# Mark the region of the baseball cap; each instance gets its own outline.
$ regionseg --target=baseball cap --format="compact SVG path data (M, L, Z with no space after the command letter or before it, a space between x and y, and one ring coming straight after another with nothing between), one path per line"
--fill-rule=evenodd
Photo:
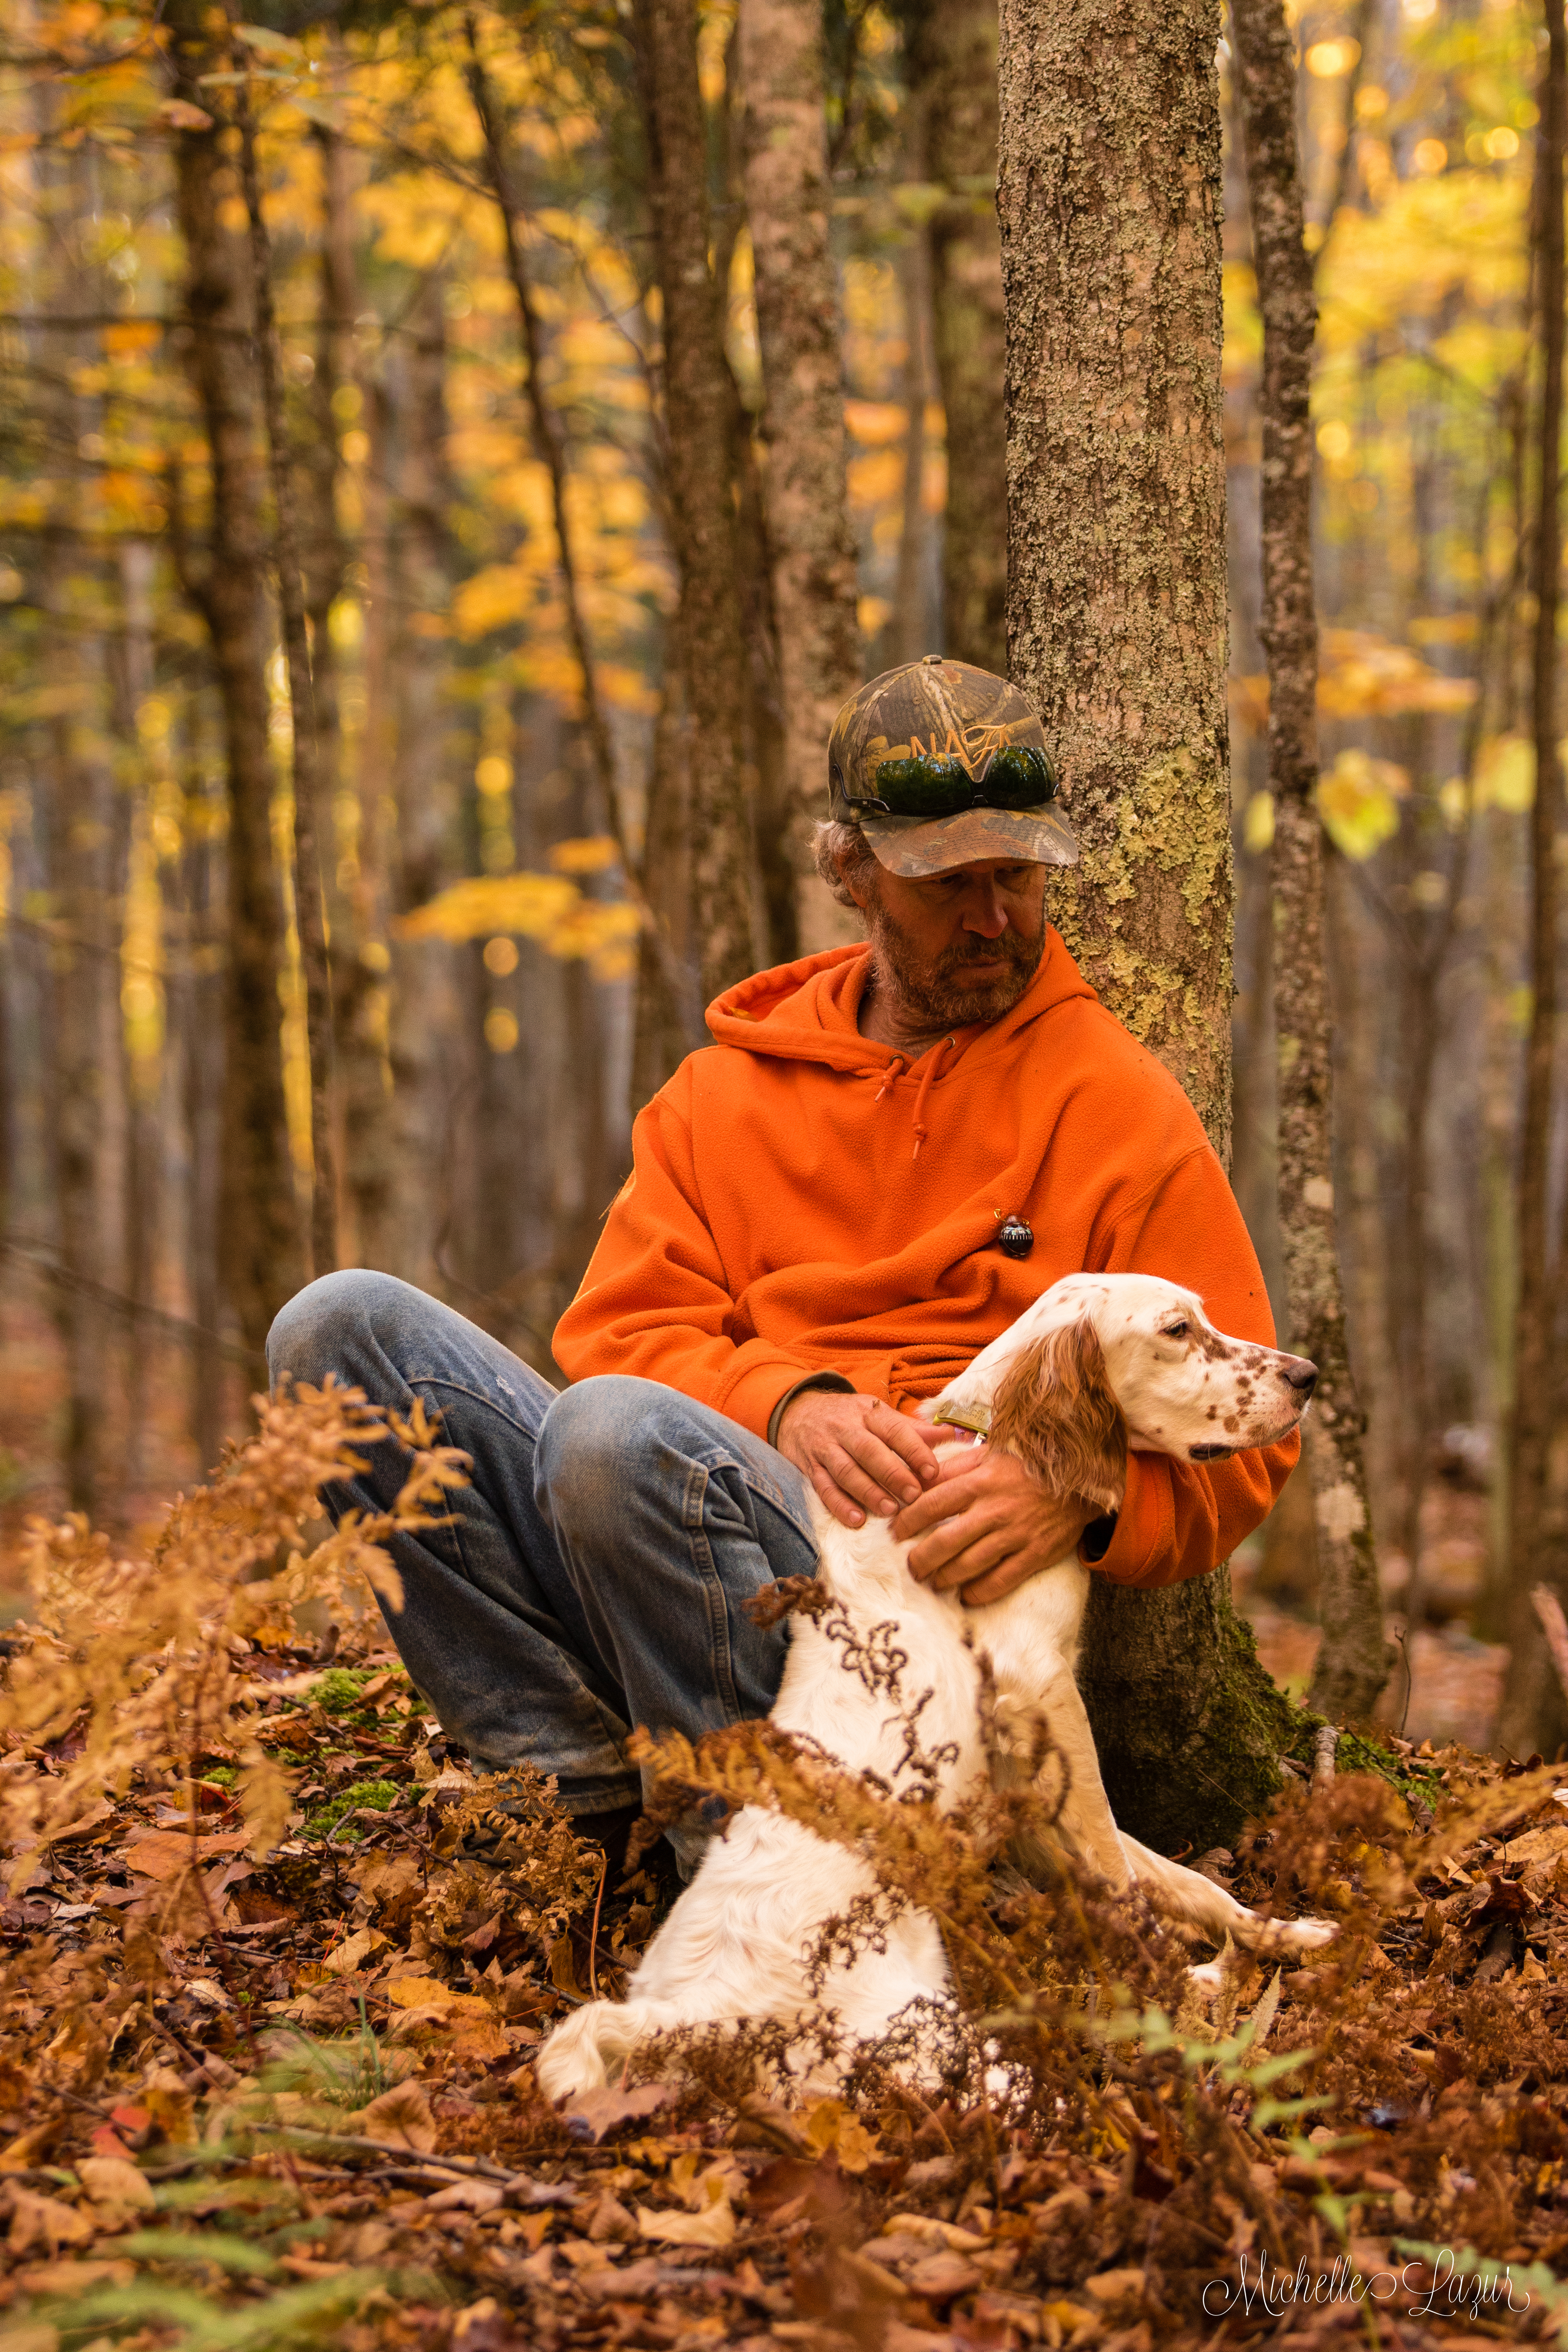
M862 687L839 711L832 730L828 751L830 818L860 827L881 865L912 879L986 857L1073 866L1079 860L1079 845L1057 801L1060 788L1038 713L1020 689L1004 678L963 662L931 656L885 672Z

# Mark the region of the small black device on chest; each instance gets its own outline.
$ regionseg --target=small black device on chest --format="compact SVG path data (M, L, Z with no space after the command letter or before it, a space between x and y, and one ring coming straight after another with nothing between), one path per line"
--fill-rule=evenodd
M1033 1246L1035 1237L1031 1226L1024 1218L1016 1214L1009 1214L1000 1224L995 1237L996 1244L1008 1258L1021 1259L1028 1255Z

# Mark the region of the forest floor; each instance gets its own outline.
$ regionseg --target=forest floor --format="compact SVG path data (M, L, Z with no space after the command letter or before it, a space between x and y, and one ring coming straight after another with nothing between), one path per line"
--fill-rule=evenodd
M0 1716L0 1803L11 1805L0 1928L0 2352L251 2352L323 2340L356 2352L797 2347L797 2352L1128 2352L1261 2339L1300 2352L1354 2330L1394 2352L1568 2331L1568 1771L1492 1763L1454 1739L1344 1740L1335 1778L1313 1786L1298 1759L1270 1821L1198 1863L1266 1911L1331 1916L1340 1938L1302 1965L1221 1954L1217 1986L1199 1991L1176 1933L1061 1870L1044 1893L995 1865L994 1819L937 1820L920 1803L868 1801L851 1822L841 1791L818 1766L746 1788L865 1851L889 1888L917 1849L919 1895L946 1920L969 2026L952 2024L940 2085L867 2058L832 2095L791 2098L766 2036L683 2049L665 2079L549 2106L533 2074L539 2041L593 1990L615 1994L658 1920L653 1880L609 1890L595 1919L593 1864L559 1822L516 1832L412 1691L374 1617L352 1619L333 1654L233 1613L271 1589L230 1573L222 1547L249 1528L258 1566L313 1539L300 1514L321 1472L299 1433L253 1444L168 1547L56 1549L54 1634L16 1627ZM1460 1667L1445 1703L1480 1734L1488 1708L1473 1661L1440 1631L1416 1667L1437 1694L1445 1644ZM148 1693L223 1687L220 1738L162 1721ZM1305 1672L1310 1633L1276 1609L1260 1629L1276 1672ZM284 1812L261 1834L246 1753L283 1773ZM132 1723L113 1771L92 1763L105 1724Z
M1012 2113L961 2082L921 2097L886 2076L790 2110L735 2072L546 2106L532 2077L539 2038L586 1992L587 1934L529 1933L514 1878L440 1857L442 1820L468 1777L384 1650L315 1670L301 1652L254 1650L243 1662L278 1754L299 1772L287 1836L264 1860L248 1860L229 1766L208 1765L191 1815L153 1797L111 1803L21 1864L1 1911L0 2347L14 2352L120 2341L194 2352L327 2337L355 2351L521 2352L523 2346L796 2347L806 2352L959 2352L1042 2344L1117 2352L1267 2336L1294 2352L1352 2326L1394 2347L1568 2331L1568 1791L1537 1771L1513 1779L1458 1750L1381 1756L1377 1769L1296 1801L1279 1827L1302 1890L1344 1914L1344 1949L1279 1974L1233 1954L1217 2018L1180 2014L1169 1953L1165 2012L1141 2004L1133 2039L1088 2045L1089 2073L1068 2082L1047 2053L1022 2069ZM653 1920L647 1902L619 1898L601 1920L594 1975L613 1990ZM1372 1898L1372 1839L1416 1847L1398 1899ZM1268 1841L1247 1862L1211 1860L1244 1895L1268 1891ZM1004 1876L991 1906L999 1950L1018 1929ZM74 1734L10 1765L68 1769Z

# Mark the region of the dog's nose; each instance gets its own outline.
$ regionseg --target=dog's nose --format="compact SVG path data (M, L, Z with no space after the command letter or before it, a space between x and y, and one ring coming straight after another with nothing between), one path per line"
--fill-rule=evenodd
M1288 1355L1283 1360L1280 1368L1281 1377L1304 1401L1311 1396L1318 1381L1319 1374L1317 1365L1309 1360Z

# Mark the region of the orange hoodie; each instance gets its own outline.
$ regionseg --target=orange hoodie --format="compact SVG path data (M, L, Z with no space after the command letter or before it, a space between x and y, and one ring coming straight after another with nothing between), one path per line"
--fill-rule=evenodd
M961 1030L914 1062L858 1033L867 950L842 948L754 976L716 1002L707 1016L717 1047L690 1055L635 1123L633 1171L614 1204L577 1297L556 1327L553 1352L569 1377L633 1374L670 1385L766 1437L774 1410L804 1379L826 1371L904 1410L936 1392L1047 1286L1074 1271L1146 1271L1193 1287L1221 1330L1268 1344L1275 1336L1261 1272L1224 1171L1178 1083L1105 1011L1055 931L1024 998L1000 1021ZM1210 1570L1266 1516L1300 1451L1295 1435L1284 1445L1203 1467L1142 1453L1131 1457L1125 1502L1100 1571L1128 1586L1156 1587ZM1014 1213L1034 1228L1032 1253L1015 1261L994 1244L998 1224Z

